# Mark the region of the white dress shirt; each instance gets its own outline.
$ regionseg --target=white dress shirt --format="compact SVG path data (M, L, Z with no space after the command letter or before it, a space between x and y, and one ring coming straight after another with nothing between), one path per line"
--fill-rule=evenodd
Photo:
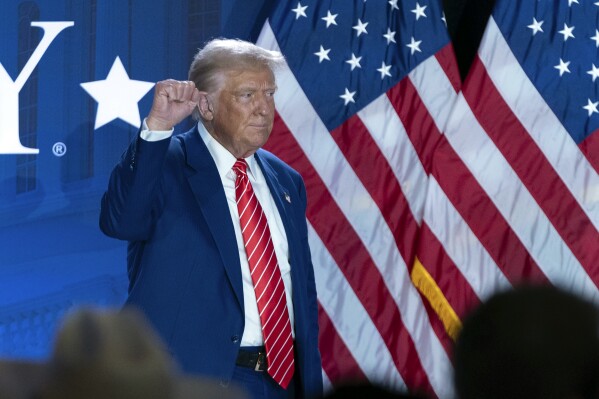
M235 189L236 174L232 169L236 159L233 155L209 134L202 123L198 123L198 129L203 140L216 164L224 189L235 232L241 267L243 287L245 322L245 327L241 341L241 346L263 346L263 339L257 303L241 230L236 200ZM282 221L275 203L264 176L253 155L245 159L248 165L247 174L256 196L261 205L266 216L275 251L285 288L287 303L292 329L294 335L294 318L292 302L292 291L289 258L288 242ZM170 137L173 131L149 131L145 119L142 125L141 138L148 141L157 141Z

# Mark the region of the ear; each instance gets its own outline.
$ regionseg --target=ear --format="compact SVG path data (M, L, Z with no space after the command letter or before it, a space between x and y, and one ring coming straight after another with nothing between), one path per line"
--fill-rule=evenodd
M214 116L213 113L213 108L210 97L207 92L200 92L200 98L198 106L201 117L205 120L212 120Z

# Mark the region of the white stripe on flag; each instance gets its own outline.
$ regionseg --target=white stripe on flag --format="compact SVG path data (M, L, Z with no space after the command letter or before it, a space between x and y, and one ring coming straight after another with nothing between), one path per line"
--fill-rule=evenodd
M451 114L454 102L457 100L457 94L448 78L435 56L429 58L409 73L408 77L416 89L420 97L440 132L444 131L447 122Z
M489 255L487 251L449 200L440 186L434 176L430 176L427 201L425 208L424 220L432 232L442 244L447 254L461 272L479 298L484 300L499 288L511 287L510 283Z
M413 214L419 224L422 216L422 209L426 195L426 185L427 175L401 121L386 94L385 94L370 103L357 114L368 130L392 169L398 181Z

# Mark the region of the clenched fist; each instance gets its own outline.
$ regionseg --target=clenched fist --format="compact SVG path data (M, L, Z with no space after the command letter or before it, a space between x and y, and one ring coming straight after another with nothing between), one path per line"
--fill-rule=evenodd
M200 93L195 86L194 82L190 81L178 81L170 79L156 83L153 102L150 112L146 120L149 129L154 131L169 130L190 115L200 100Z

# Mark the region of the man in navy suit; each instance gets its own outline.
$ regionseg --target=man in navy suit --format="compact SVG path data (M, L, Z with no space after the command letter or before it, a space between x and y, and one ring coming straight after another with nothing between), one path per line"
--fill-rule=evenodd
M273 70L284 62L282 55L243 41L218 39L210 42L195 56L189 72L189 81L166 80L156 84L152 107L138 135L112 173L108 188L102 199L100 227L109 236L128 241L128 275L130 283L127 304L142 309L185 371L215 377L224 385L239 384L257 398L299 398L319 396L322 392L321 362L318 347L317 303L314 276L307 236L305 187L299 174L275 156L262 149L272 130L275 110L273 97L276 87ZM273 379L266 360L261 319L241 229L235 189L237 171L232 168L239 159L247 163L247 177L265 215L284 289L280 302L286 302L285 320L289 320L292 346L291 382L285 387ZM174 126L193 113L199 124L189 132L171 137Z

